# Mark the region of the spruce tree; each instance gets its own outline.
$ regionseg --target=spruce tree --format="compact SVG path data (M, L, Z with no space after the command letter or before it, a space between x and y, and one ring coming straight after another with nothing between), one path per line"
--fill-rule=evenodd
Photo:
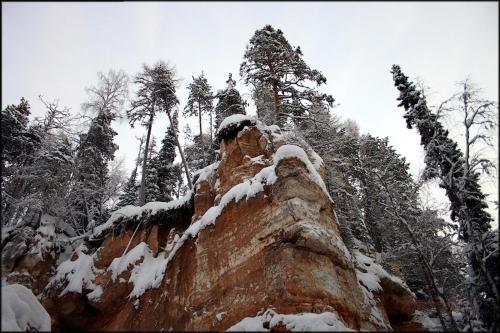
M174 112L173 116L174 124L168 128L164 137L161 142L161 147L157 156L156 161L158 181L159 195L158 201L169 201L173 199L175 192L175 185L177 181L177 170L178 166L174 165L174 161L176 156L175 147L176 149L175 136L175 131L177 131L178 122L177 119L177 112Z
M138 153L135 166L127 182L124 187L123 193L119 197L117 207L122 207L128 205L137 205L138 201L138 192L139 188L137 184L137 178L138 168L140 164L141 160L141 156L143 144L146 137L140 137L140 143Z
M75 163L75 182L71 196L74 212L70 218L76 225L80 232L84 232L104 222L106 218L104 211L104 189L108 176L108 163L114 159L114 154L118 147L112 140L117 133L111 128L111 121L115 118L114 114L106 110L102 110L97 117L92 120L89 130L86 134L81 135Z
M414 182L409 172L409 164L389 145L388 138L381 139L368 135L363 135L360 140L358 161L355 167L357 176L361 184L361 201L364 213L365 224L370 232L371 239L377 252L386 252L396 238L398 221L394 218L394 214L390 214L391 203L385 192L384 184L400 195L394 198L402 209L403 215L408 221L414 213L418 205L418 198Z
M255 87L259 85L271 88L273 94L274 108L278 121L282 121L282 113L288 116L302 115L310 108L311 104L325 102L332 106L334 101L332 95L321 94L307 85L312 83L318 86L326 83L326 78L317 70L311 69L305 62L300 47L292 47L289 43L280 29L275 29L270 25L266 25L264 28L257 30L250 40L244 55L244 61L240 67L240 74L245 80L246 84L250 83Z
M123 192L119 197L117 205L117 207L123 207L129 205L136 205L137 203L137 194L138 190L137 179L137 168L134 168L128 180L124 187Z
M160 195L160 189L158 185L159 181L158 176L158 169L159 165L158 157L158 153L156 149L156 138L152 137L150 146L149 151L147 157L147 164L146 162L147 170L147 174L145 180L145 202L159 201Z
M113 141L114 137L117 133L111 128L111 122L116 119L122 108L128 91L128 79L124 72L109 71L106 75L98 72L98 85L86 89L89 96L88 101L84 103L83 108L95 114L87 133L81 134L75 161L74 185L70 196L74 209L68 212L67 219L72 222L81 234L106 221L108 215L105 205L106 198L105 189L108 179L108 163L114 159L114 155L118 147Z
M426 178L440 177L441 181L440 186L445 189L451 205L451 219L458 222L460 226L459 237L468 243L467 252L470 269L470 287L473 292L475 302L478 307L493 309L493 315L480 310L480 317L487 326L496 329L500 320L498 305L500 299L498 293L498 287L499 276L498 272L489 272L485 266L484 258L489 254L483 245L484 234L490 230L491 217L486 211L487 205L479 184L479 174L475 172L466 173L464 157L456 142L449 138L449 134L438 120L437 116L428 109L425 97L402 72L399 66L393 65L391 73L393 74L394 84L400 92L399 100L400 104L406 111L404 115L409 129L415 126L420 134L425 153L426 171Z
M26 181L24 174L23 167L31 163L33 154L41 142L41 138L28 127L28 117L30 114L30 104L22 97L19 105L10 105L1 111L1 172L2 182L1 186L2 202L2 221L5 225L9 224L17 210L18 204L23 194L23 189L26 185Z
M189 164L189 167L192 174L198 170L203 168L212 163L216 155L213 152L215 147L211 142L208 134L203 134L202 138L198 135L194 136L192 142L186 144L185 150L186 154L186 159Z
M2 150L1 154L2 162L2 177L9 173L5 168L6 164L11 165L20 163L22 159L26 154L25 150L27 147L29 138L27 133L28 127L28 118L31 112L30 111L31 108L27 100L21 98L19 105L9 105L1 112L1 128Z
M227 86L224 90L220 90L215 96L218 100L217 104L215 108L215 129L218 129L223 119L231 115L236 114L246 114L245 109L246 103L241 97L239 91L235 88L236 82L232 79L232 75L230 72L227 82Z

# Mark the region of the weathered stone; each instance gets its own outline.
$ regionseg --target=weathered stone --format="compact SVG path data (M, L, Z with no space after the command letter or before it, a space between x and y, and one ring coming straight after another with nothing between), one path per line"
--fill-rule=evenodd
M169 263L160 286L146 290L137 300L129 297L133 285L120 279L128 280L131 268L123 273L114 282L108 269L113 259L122 256L126 247L130 250L142 241L148 244L154 256L170 253L174 240L185 231L171 225L142 225L133 238L134 230L127 230L119 235L108 234L99 250L95 265L101 271L96 274L95 283L104 289L100 298L90 301L84 295L77 299L72 296L66 296L60 310L57 306L59 298L53 295L45 301L58 329L81 328L90 330L167 331L225 330L245 318L255 316L259 311L272 307L279 313L288 314L304 312L335 312L346 326L358 330L385 330L390 327L389 317L408 318L412 313L412 297L406 290L392 281L381 281L383 291L378 296L376 304L367 303L363 287L358 282L354 263L341 238L332 203L327 194L311 177L305 163L297 158L285 158L275 166L277 181L252 197L227 204L213 225L209 225L194 238L187 239ZM211 207L220 203L222 196L235 186L252 177L265 167L272 165L272 153L284 142L275 142L273 136L255 126L244 128L234 139L222 140L220 145L222 158L212 177L197 182L192 223L197 221ZM382 322L374 322L370 316L375 306L382 314ZM269 328L274 331L287 331L285 324L278 324ZM70 314L75 322L67 323Z

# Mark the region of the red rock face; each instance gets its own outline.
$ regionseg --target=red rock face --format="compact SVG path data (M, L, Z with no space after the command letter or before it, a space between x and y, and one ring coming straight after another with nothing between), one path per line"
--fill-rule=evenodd
M348 328L370 330L385 330L389 325L389 316L410 317L414 310L414 301L408 290L391 281L380 284L384 290L375 297L376 304L369 304L357 279L354 262L342 241L333 209L333 204L318 184L313 181L305 164L297 158L288 158L279 162L275 169L277 181L252 197L230 202L222 211L214 223L183 244L169 263L160 286L146 290L137 301L128 297L133 288L133 283L113 281L107 269L114 258L121 257L128 244L130 250L142 241L148 244L154 256L169 254L168 244L185 230L162 226L145 227L139 230L132 240L133 229L116 236L109 234L99 250L95 266L103 271L96 274L95 283L104 289L100 299L89 301L77 294L69 293L61 300L54 291L44 302L58 329L78 328L92 330L117 330L140 331L173 330L178 331L225 330L247 317L254 317L260 311L273 306L278 313L289 314L304 312L335 312ZM236 138L221 142L222 160L212 176L198 182L196 186L194 223L211 207L218 204L222 196L234 186L252 177L265 167L272 165L272 155L282 143L268 132L252 126L240 132ZM370 318L375 306L382 315L382 322L377 322ZM286 331L286 326L280 324L271 328L275 331ZM128 281L131 267L119 276Z

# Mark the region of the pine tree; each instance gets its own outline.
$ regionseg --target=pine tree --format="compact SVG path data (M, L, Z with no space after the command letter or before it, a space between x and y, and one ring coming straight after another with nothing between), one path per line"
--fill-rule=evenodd
M175 94L175 92L177 81L174 76L174 69L167 66L168 65L161 61L155 65L155 66L151 72L151 79L148 88L150 91L151 100L158 104L160 110L166 113L169 119L169 123L173 130L173 136L181 157L181 159L185 172L187 180L187 185L191 190L192 186L189 170L184 153L178 138L177 127L172 115L172 111L179 102Z
M263 29L257 30L250 40L244 55L244 61L240 67L240 74L245 80L245 84L252 83L254 87L259 85L271 88L273 94L274 108L278 122L283 115L290 116L302 115L309 109L311 104L327 102L332 107L334 100L331 95L321 94L314 89L307 86L308 82L312 82L318 86L326 83L326 79L319 71L311 69L302 58L303 54L299 46L295 48L291 46L280 29L275 29L270 25L266 25Z
M139 192L139 207L145 204L145 192L147 173L147 160L151 136L151 132L155 115L160 109L155 92L156 91L155 78L156 77L155 68L152 68L145 64L143 64L143 70L136 75L134 82L139 85L136 95L136 99L131 102L131 108L127 111L127 115L130 124L132 128L137 121L141 121L141 125L145 126L147 129L142 169L142 173ZM162 66L163 62L156 65Z
M245 109L246 103L241 97L239 91L235 88L236 82L232 79L232 75L230 72L227 82L226 80L227 85L226 89L218 91L215 97L218 101L215 110L215 128L218 129L223 119L231 115L236 114L246 114Z
M211 142L213 137L212 130L213 126L212 122L213 102L213 95L210 86L202 71L201 76L193 77L193 81L188 85L189 94L188 97L188 101L183 113L185 117L186 116L198 116L199 124L199 134L202 138L202 114L209 114L210 120L210 140Z
M451 219L458 222L460 226L459 236L468 244L468 257L470 269L470 285L477 308L484 304L495 311L492 316L480 313L481 319L491 328L496 329L500 321L498 305L500 300L498 292L498 271L492 275L486 268L484 262L485 251L482 241L483 235L489 231L491 218L486 209L485 197L481 190L478 182L479 176L477 172L466 173L464 167L465 163L463 154L459 149L456 142L449 138L449 134L428 107L425 98L415 87L402 72L399 66L393 65L391 73L393 74L394 83L400 93L398 106L403 106L406 112L404 116L408 128L417 127L421 137L421 143L424 147L426 167L426 178L440 177L441 181L440 186L444 188L451 204Z

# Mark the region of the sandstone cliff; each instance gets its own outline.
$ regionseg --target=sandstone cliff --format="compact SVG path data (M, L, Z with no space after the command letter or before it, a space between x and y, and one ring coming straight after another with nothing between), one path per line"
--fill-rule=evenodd
M194 190L178 201L167 203L149 203L142 207L127 206L114 213L106 224L97 228L88 240L70 253L68 257L46 260L12 245L3 269L11 281L24 283L42 296L42 303L51 315L54 330L164 330L254 330L258 328L276 330L322 329L341 330L389 330L394 327L404 327L414 314L415 300L402 281L386 272L368 253L346 248L341 238L334 205L323 184L321 159L311 150L288 144L287 139L276 126L265 126L250 117L240 116L228 121L220 134L220 160L196 173ZM8 240L11 244L30 241L19 237ZM19 279L24 274L30 279Z

